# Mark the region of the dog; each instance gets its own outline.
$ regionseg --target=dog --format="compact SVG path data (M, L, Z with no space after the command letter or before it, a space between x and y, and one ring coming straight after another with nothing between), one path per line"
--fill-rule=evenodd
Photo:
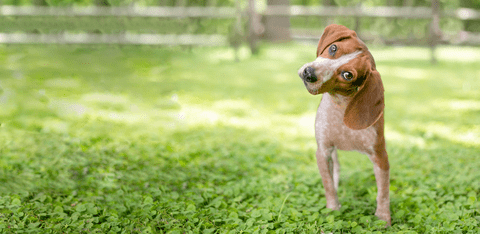
M389 196L389 167L388 156L385 148L384 127L384 90L380 75L376 68L374 59L365 44L358 38L356 32L344 26L332 24L326 27L319 41L316 54L317 58L312 62L307 63L300 68L298 73L309 93L314 95L323 94L316 116L315 125L315 133L317 144L316 158L325 191L327 209L339 210L340 206L337 195L340 169L336 150L354 150L367 155L373 164L377 188L377 206L375 214L378 218L387 222L387 226L391 225L390 201Z

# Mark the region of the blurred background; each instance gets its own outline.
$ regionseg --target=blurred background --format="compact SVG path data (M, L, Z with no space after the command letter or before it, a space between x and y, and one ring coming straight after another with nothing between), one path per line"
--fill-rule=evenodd
M356 31L365 42L389 45L427 45L433 48L438 44L473 45L480 45L480 2L473 0L373 0L366 1L352 0L259 0L69 0L1 0L0 5L0 43L11 44L134 44L199 46L222 46L229 45L235 48L246 42L254 54L259 40L275 41L308 40L317 41L325 26L332 23L342 24Z

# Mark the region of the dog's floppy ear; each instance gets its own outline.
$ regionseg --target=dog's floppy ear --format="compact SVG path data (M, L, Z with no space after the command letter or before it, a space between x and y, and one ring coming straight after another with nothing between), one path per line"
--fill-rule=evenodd
M365 81L348 105L346 109L343 121L349 128L357 130L366 128L372 125L382 116L384 108L384 88L378 71L374 70L370 70L366 75Z
M325 50L327 46L336 41L337 41L352 37L357 37L357 35L355 31L351 30L344 26L343 25L331 24L326 27L319 41L317 48L317 57Z

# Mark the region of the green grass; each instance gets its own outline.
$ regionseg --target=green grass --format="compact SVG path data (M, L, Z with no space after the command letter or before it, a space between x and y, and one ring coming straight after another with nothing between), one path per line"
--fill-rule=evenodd
M374 217L376 189L372 166L366 156L352 152L339 152L342 169L339 196L342 207L339 212L326 209L323 189L314 157L315 143L313 131L314 115L321 97L308 94L296 73L301 64L314 59L315 46L294 44L263 44L259 56L250 56L245 47L240 52L241 61L235 64L233 50L225 48L194 48L189 52L176 48L126 47L64 47L0 46L0 207L0 228L2 233L316 233L478 233L480 222L480 137L479 48L461 47L442 47L437 50L439 65L430 65L428 48L371 48L386 90L386 138L391 167L391 205L393 226L387 229Z

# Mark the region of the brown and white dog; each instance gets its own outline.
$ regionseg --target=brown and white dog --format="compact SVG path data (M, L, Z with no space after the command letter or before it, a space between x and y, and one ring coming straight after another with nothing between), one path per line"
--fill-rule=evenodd
M380 75L376 68L374 59L366 46L357 36L355 32L344 26L332 24L326 27L317 47L317 58L312 62L303 65L298 72L308 91L314 95L323 93L322 99L317 112L315 124L315 131L318 148L316 152L317 162L324 186L327 203L327 207L336 210L340 208L337 194L340 168L336 150L354 150L368 155L373 164L377 187L377 207L375 215L382 220L387 221L387 226L391 225L389 190L389 167L388 156L385 148L384 129L384 90Z

